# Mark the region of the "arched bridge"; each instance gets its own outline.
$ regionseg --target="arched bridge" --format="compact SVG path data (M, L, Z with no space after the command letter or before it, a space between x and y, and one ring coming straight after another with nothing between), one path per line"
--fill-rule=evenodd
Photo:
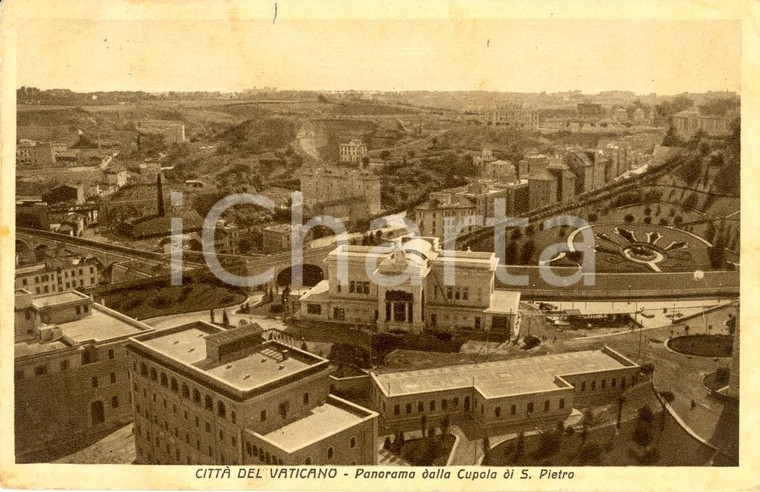
M115 263L132 260L140 260L147 263L164 266L170 263L170 257L161 253L142 250L47 231L23 228L16 228L15 242L16 246L16 253L32 258L40 259L44 257L46 251L51 251L62 249L81 255L87 255L96 259L100 264L103 271L109 268ZM190 267L198 265L192 264L185 264Z

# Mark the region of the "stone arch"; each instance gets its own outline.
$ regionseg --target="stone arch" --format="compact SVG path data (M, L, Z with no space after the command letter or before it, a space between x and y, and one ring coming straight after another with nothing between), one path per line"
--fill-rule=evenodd
M35 260L39 261L43 261L49 257L51 249L47 244L38 244L34 249L34 256Z
M309 264L308 263L303 265L303 285L306 286L311 287L315 285L326 278L324 271L319 265ZM287 267L279 272L276 278L277 287L283 287L291 284L292 267Z

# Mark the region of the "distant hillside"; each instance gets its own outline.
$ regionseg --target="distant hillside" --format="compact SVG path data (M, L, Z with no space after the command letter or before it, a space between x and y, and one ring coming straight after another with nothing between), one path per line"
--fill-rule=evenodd
M232 149L255 153L260 153L272 150L278 150L286 147L296 138L296 124L291 120L278 117L269 117L261 119L247 120L218 135L215 140L222 145L227 145Z
M466 125L453 128L438 138L439 144L452 148L460 148L474 150L479 150L486 146L494 150L509 151L514 145L524 151L531 148L542 149L549 145L549 141L539 136L512 129L500 127L473 125Z

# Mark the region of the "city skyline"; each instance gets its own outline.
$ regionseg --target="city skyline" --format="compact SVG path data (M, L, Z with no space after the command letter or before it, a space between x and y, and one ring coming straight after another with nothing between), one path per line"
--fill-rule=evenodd
M430 91L559 92L577 90L589 94L612 90L632 91L638 94L677 94L685 92L740 91L741 25L734 21L627 21L623 30L616 21L537 20L311 20L169 21L141 20L22 19L21 23L28 34L19 40L19 59L35 60L34 52L55 52L57 63L19 63L17 85L48 89L65 88L81 92L104 91L210 91L233 92L264 86L287 90L342 91Z

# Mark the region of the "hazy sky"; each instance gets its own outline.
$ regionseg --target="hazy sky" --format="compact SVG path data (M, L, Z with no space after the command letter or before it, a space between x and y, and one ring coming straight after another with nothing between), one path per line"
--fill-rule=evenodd
M156 91L179 90L237 91L258 86L274 86L280 89L335 90L482 90L549 92L578 89L590 94L603 90L630 90L640 93L657 92L663 94L740 89L741 24L729 21L645 21L387 20L341 20L301 21L284 19L260 21L94 21L49 19L21 19L18 31L18 84L46 88L67 88L80 91L105 90L135 90Z

